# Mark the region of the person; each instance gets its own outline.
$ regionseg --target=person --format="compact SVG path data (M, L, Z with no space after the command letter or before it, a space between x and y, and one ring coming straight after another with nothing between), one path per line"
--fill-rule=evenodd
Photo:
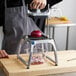
M7 26L5 24L6 21L5 20L7 20L7 19L4 19L5 16L6 16L6 13L4 12L5 7L4 6L5 6L5 1L4 0L0 0L0 8L2 9L0 10L1 12L0 12L0 20L2 20L2 21L0 21L1 22L0 25L3 25L3 33L4 33L3 45L2 46L4 46L4 48L2 48L2 50L0 50L0 57L4 58L4 57L8 57L8 54L15 54L13 52L16 51L19 40L16 45L13 44L12 46L10 42L12 41L12 43L14 43L17 40L17 38L19 38L20 41L20 38L21 38L20 36L23 36L20 34L18 35L18 37L13 40L14 37L13 36L14 33L13 33L13 31L11 31L13 29L10 26ZM31 9L42 9L45 8L45 10L48 3L50 4L50 7L56 3L62 1L62 0L25 0L25 3L30 5L29 6ZM21 6L21 4L22 2L21 2L22 0L7 0L7 7L10 8L10 5L11 7L17 7L17 6ZM20 31L18 30L18 32L17 32L16 35L17 33L22 33L20 31L22 31L23 32L22 30L24 30L22 29L22 30L20 30ZM13 26L16 27L17 29L21 29L21 28L19 28L18 26ZM7 47L7 43L9 43L10 46ZM14 48L14 51L10 48L13 47ZM6 43L5 43L5 40L6 40ZM9 48L9 51L8 51L8 48ZM8 30L10 30L9 32ZM16 30L14 32L16 32ZM6 37L6 35L8 36ZM9 40L9 38L11 39ZM13 47L14 45L15 47ZM12 51L12 53L10 53ZM7 28L7 27L9 27ZM5 44L5 46L4 45ZM8 52L6 53L6 52ZM9 53L7 54L7 53ZM9 13L10 14L10 13ZM8 17L8 16L7 16ZM10 27L10 28L9 28ZM11 28L11 29L10 28ZM6 31L7 30L7 31ZM10 32L11 31L11 32ZM11 37L12 37L12 38ZM6 40L7 39L7 40ZM16 40L15 39L16 39ZM15 41L14 40L15 40ZM4 50L3 50L4 49ZM10 52L9 51L10 51Z
M45 30L45 23L47 16L31 16L29 17L33 17L32 18L35 22L36 24L44 34ZM47 0L47 5L45 6L46 7L40 10L42 13L48 10L48 3L49 5L50 10L52 6L62 1L63 0ZM29 9L31 10L29 11L36 12L36 9L31 9L33 10Z

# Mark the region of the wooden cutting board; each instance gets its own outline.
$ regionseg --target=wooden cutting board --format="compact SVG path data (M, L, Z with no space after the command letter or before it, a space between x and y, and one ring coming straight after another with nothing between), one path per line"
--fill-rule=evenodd
M73 50L70 51L70 50L66 51L59 51L57 52L58 56L58 66L53 66L55 65L51 62L47 60L45 60L44 64L36 65L32 65L31 64L30 69L26 69L26 66L21 62L17 59L16 55L9 55L9 58L7 59L0 59L0 65L1 67L4 71L6 75L7 76L33 76L40 75L55 74L61 73L72 72L76 72L76 49L75 51ZM47 54L49 55L49 56L53 58L53 52L51 52ZM25 60L27 57L27 55L21 55Z
M67 20L62 19L57 17L51 17L53 18L46 19L45 23L46 25L57 24L66 24L71 23L71 21L67 19Z

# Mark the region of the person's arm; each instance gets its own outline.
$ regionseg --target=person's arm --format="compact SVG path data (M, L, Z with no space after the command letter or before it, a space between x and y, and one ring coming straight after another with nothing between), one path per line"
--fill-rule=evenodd
M0 50L0 58L8 58L8 55L5 50Z
M3 26L4 22L4 18L3 20L4 16L4 0L0 0L0 26Z
M64 0L47 0L47 4L50 4L50 7Z

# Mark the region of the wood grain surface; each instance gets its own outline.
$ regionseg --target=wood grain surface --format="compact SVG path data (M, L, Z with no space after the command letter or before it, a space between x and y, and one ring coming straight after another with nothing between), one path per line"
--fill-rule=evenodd
M74 50L70 50L66 51L59 51L57 52L58 58L58 66L54 66L54 65L50 60L49 62L46 58L45 61L43 64L37 65L32 65L31 64L30 69L26 69L26 66L21 62L19 61L21 60L18 60L16 55L10 55L8 60L8 58L6 59L0 59L0 65L1 67L4 71L7 76L25 76L23 75L28 76L34 76L41 75L45 75L45 76L49 74L53 74L66 73L71 72L69 73L74 72L76 72L76 51ZM45 54L47 54L47 55L53 58L54 58L53 53L54 52L50 52ZM24 54L25 55L20 55L26 60L27 59L28 55Z

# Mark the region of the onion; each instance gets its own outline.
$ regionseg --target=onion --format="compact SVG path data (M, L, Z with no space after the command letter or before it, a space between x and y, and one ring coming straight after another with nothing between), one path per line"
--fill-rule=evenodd
M41 31L39 30L35 30L31 32L31 36L34 37L41 37L42 35Z

